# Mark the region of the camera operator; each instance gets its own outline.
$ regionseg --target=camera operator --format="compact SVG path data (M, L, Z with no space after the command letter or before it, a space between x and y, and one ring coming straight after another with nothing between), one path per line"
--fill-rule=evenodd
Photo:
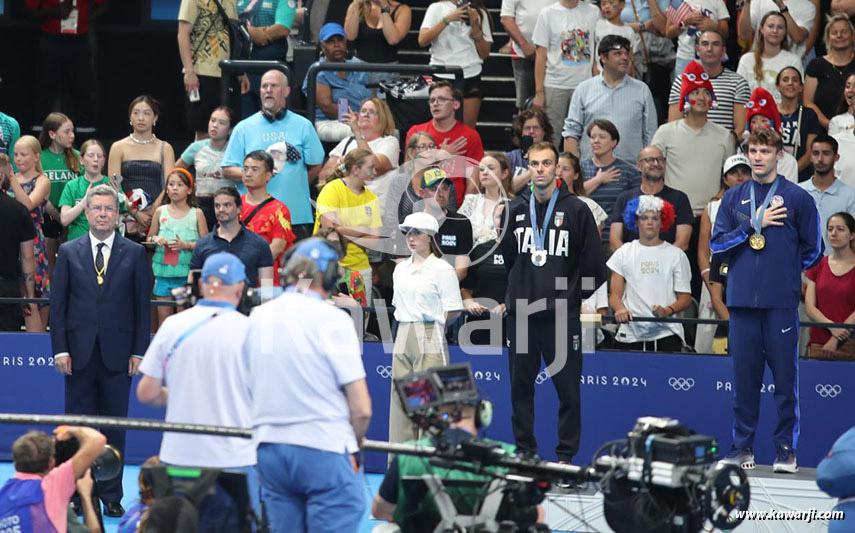
M410 455L397 455L392 460L377 494L373 499L372 512L373 518L397 523L402 531L409 531L412 524L425 524L424 531L431 531L435 525L429 524L431 505L427 502L408 502L401 482L404 477L419 477L426 474L435 474L443 480L483 480L485 484L483 491L448 491L457 510L470 508L486 496L486 487L489 477L460 470L451 470L433 466L426 458ZM448 428L441 433L441 437L450 448L454 450L461 442L477 437L476 407L469 404L450 404L442 407L441 411L451 417L451 422ZM438 436L435 435L410 444L437 446ZM516 447L510 444L484 439L488 442L500 445L506 452L515 453ZM543 508L538 506L538 522L543 522ZM416 510L416 514L410 514L411 510ZM433 498L428 493L425 498Z
M371 405L361 355L361 346L348 313L325 302L339 277L339 254L323 239L311 238L300 242L292 249L282 273L286 288L284 294L254 309L243 352L247 366L252 403L253 440L258 444L257 462L272 532L357 532L365 508L364 488L352 456L365 436L371 417Z
M240 355L249 319L236 310L247 278L245 266L237 256L227 252L220 252L209 256L204 262L200 282L201 298L194 307L167 318L153 339L140 366L143 376L137 387L137 397L141 402L154 406L166 406L166 421L249 428L251 420L249 392L246 385L246 374ZM161 462L173 465L239 470L246 474L253 508L259 510L259 484L254 466L256 462L254 445L248 439L166 432L163 436L159 456ZM204 503L200 511L202 530L229 528L225 523L231 516L228 496L219 493Z
M106 437L94 429L86 427L63 427L55 429L56 441L66 441L72 438L78 439L79 449L71 458L58 466L56 464L54 438L41 431L31 431L18 438L12 445L12 454L16 473L0 490L0 527L23 533L38 533L55 530L59 533L66 533L68 528L67 515L70 500L76 489L76 480L84 475L105 448Z

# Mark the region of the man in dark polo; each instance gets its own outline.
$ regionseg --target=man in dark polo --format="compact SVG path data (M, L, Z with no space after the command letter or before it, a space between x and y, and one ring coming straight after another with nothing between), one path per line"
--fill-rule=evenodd
M273 259L270 247L263 238L244 228L239 221L241 202L240 196L236 189L231 187L223 187L214 194L214 207L217 224L211 233L197 241L190 263L191 270L201 269L207 257L217 252L226 251L235 255L244 263L250 287L273 286Z

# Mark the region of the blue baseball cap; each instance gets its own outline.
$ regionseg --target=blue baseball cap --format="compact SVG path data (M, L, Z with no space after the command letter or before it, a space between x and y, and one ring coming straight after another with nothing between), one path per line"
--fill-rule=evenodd
M224 285L234 285L242 281L248 281L246 276L245 267L241 260L236 255L226 252L218 252L208 257L203 264L201 279L206 282L210 276L215 276L221 279Z
M346 35L343 26L340 24L332 22L328 22L321 27L319 34L319 39L321 42L325 42L333 36L338 35L346 39Z
M325 272L331 262L335 262L340 259L339 255L330 244L323 239L317 237L313 237L304 240L297 244L295 250L290 254L292 258L298 256L306 257L313 261L319 272Z

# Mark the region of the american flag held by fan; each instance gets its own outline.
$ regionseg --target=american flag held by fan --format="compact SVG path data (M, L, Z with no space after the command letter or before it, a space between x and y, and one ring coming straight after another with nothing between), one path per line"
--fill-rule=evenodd
M668 21L676 25L680 25L685 18L692 10L692 6L682 0L671 0L665 14Z

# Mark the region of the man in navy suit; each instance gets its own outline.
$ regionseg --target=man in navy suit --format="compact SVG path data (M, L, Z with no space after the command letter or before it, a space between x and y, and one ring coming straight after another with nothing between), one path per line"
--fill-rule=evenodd
M89 190L84 200L90 231L85 235L61 245L53 274L50 317L52 346L57 370L65 375L65 413L127 417L131 377L136 374L150 340L150 269L144 247L116 234L118 222L118 193L108 185L99 185ZM112 480L98 484L99 494L105 506L104 515L119 516L125 513L121 506L122 490L122 475ZM120 430L103 430L109 442L124 454L125 432Z

